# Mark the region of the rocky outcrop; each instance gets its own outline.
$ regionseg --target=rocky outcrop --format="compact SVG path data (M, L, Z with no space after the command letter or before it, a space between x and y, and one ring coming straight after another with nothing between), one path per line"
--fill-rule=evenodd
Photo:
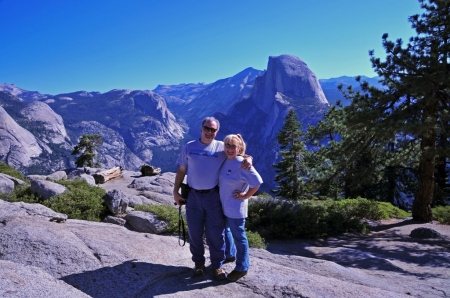
M205 117L214 115L215 113L220 112L226 114L231 110L236 103L249 95L252 91L254 82L257 77L261 76L265 72L252 68L248 68L231 77L219 80L207 86L202 92L198 94L196 98L190 101L184 102L184 110L179 112L186 121L190 127L190 133L197 136L201 122Z
M32 179L30 182L30 188L31 192L46 200L48 200L57 195L64 193L67 189L66 187L60 184L53 182L45 180Z
M62 117L54 112L47 104L38 101L34 101L21 110L20 114L30 122L36 122L43 126L41 130L36 130L35 132L43 142L48 143L59 144L67 142L70 143L70 140L67 134Z
M178 124L175 117L168 108L163 98L157 94L150 91L136 90L138 91L114 89L106 93L96 93L78 92L56 95L53 102L48 104L63 117L67 126L71 127L82 121L90 121L94 119L98 123L120 134L126 146L143 161L150 162L153 157L152 147L163 150L172 150L179 147L179 142L185 132L185 128Z
M182 297L190 296L207 297L307 297L443 297L446 289L448 273L435 274L449 262L448 257L441 256L439 264L424 268L427 275L433 274L433 278L424 283L420 273L410 274L406 272L374 269L366 270L340 265L334 262L300 256L290 253L250 248L251 271L236 284L213 280L208 260L206 274L200 277L194 277L191 270L193 265L188 246L179 246L177 237L134 232L115 224L90 222L77 220L53 221L55 217L62 216L38 204L9 203L0 200L0 297L41 297L45 290L45 297ZM340 254L345 261L365 257L357 253L358 245L352 245ZM230 263L223 266L228 273L233 269L234 264ZM389 261L395 263L393 252ZM339 256L337 251L330 258ZM314 250L313 246L302 248Z
M0 174L0 193L2 193L11 194L13 191L15 187L14 181L10 179L9 178L8 176L4 174Z
M217 297L237 296L248 297L422 297L433 298L444 297L448 289L450 258L448 251L450 232L447 226L430 223L425 224L406 221L390 221L383 226L371 221L372 234L366 235L347 235L325 239L311 240L269 241L267 250L250 248L251 269L248 274L236 283L230 283L214 280L208 258L206 274L195 278L192 273L192 263L188 245L181 247L177 236L157 235L163 232L165 223L149 213L129 210L124 217L108 216L103 223L67 219L67 215L55 212L41 204L11 203L0 200L0 297L62 297L176 297L180 296ZM128 191L143 192L126 186L133 181L143 179L163 189L167 187L166 178L174 179L174 173L164 173L159 177L140 177L138 172L124 172L124 177L105 183L102 188L111 183L118 193ZM227 273L234 269L234 263L223 265ZM75 171L67 171L70 178ZM206 246L206 258L210 254Z
M0 106L0 160L17 169L21 169L28 166L32 165L32 159L38 157L42 152L42 150L33 134L23 128L6 112L4 108Z
M103 198L105 204L113 215L116 215L125 214L127 210L128 204L128 199L126 195L120 190L114 190L107 192Z
M294 109L303 128L317 123L328 109L329 105L315 75L301 59L290 55L270 56L266 72L255 80L254 87L250 95L234 105L228 114L220 113L214 114L221 122L219 139L229 133L238 133L242 134L247 144L247 153L254 157L253 162L256 168L265 182L261 185L261 190L270 190L275 188L274 180L275 172L272 165L278 161L279 148L276 136L283 125L285 117L290 109Z
M77 141L85 134L97 134L102 137L103 145L98 148L98 158L104 168L111 168L117 166L130 170L136 170L145 162L130 151L126 145L123 137L116 131L107 127L96 121L82 121L69 125L73 132L72 135L73 139Z

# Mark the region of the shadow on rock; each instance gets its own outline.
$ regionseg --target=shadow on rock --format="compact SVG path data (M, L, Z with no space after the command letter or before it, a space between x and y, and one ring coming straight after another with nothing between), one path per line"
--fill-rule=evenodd
M181 266L174 266L132 261L128 261L119 265L111 267L105 267L95 270L66 276L60 279L90 296L96 298L109 297L107 298L124 297L152 297L163 294L173 294L178 292L193 291L202 289L213 286L216 287L226 283L213 280L211 280L212 272L207 272L202 276L193 276L192 268Z
M348 267L370 270L378 270L395 272L407 275L412 275L424 278L431 278L440 276L440 273L436 274L430 272L424 268L434 268L446 270L450 269L450 245L448 241L441 239L422 239L412 238L408 235L400 234L393 230L384 229L382 234L364 235L348 235L332 238L317 240L308 240L276 241L269 243L267 250L273 253L288 255L293 254L304 257L327 260ZM400 223L392 226L398 227L404 225Z

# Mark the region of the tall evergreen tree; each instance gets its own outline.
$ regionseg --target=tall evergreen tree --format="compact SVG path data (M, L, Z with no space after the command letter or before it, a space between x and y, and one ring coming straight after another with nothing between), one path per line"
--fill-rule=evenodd
M367 93L363 94L349 92L348 97L354 99L347 113L347 121L353 125L362 125L372 133L378 142L395 142L399 152L396 156L408 155L411 162L417 161L418 186L413 205L412 215L414 219L427 222L432 220L431 205L435 187L435 181L436 159L442 165L449 157L448 135L450 88L449 62L450 54L450 0L420 0L421 7L427 11L420 15L412 15L409 19L418 36L410 38L409 43L403 48L403 40L399 39L395 42L389 41L387 33L383 37L383 46L387 54L385 62L375 57L373 51L370 54L373 67L381 78L381 82L385 88L380 90L363 83L361 89Z
M344 108L340 102L331 108L317 126L308 128L306 139L309 145L316 146L316 150L306 156L305 161L308 167L308 188L316 192L321 196L337 198L362 197L378 200L386 200L387 192L385 185L387 181L383 174L389 154L384 143L377 143L375 137L377 136L366 127L361 125L352 125L348 120L349 107Z
M302 135L301 124L297 119L297 115L294 110L290 109L286 117L282 128L277 135L277 139L281 150L279 154L281 157L281 161L274 165L277 174L274 181L278 183L277 189L273 191L276 195L292 200L300 200L302 193L302 189L303 179L306 173L306 168L303 162L303 159L305 151L304 143L302 140Z
M80 139L79 143L75 146L72 155L80 154L75 163L78 167L82 167L86 165L90 167L100 167L100 164L95 160L97 153L98 149L103 143L101 136L96 134L84 134Z

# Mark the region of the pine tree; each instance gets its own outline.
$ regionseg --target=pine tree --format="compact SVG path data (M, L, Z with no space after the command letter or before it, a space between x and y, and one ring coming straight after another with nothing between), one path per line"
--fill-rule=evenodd
M362 125L351 125L348 120L349 107L344 108L339 101L335 106L331 107L322 120L315 126L309 126L305 139L310 146L317 147L310 154L306 154L305 159L308 169L308 180L307 185L308 189L322 197L342 198L361 197L378 200L385 200L387 189L382 185L386 182L382 172L386 161L388 152L383 144L375 143L375 134Z
M281 161L273 166L277 169L276 172L275 180L278 184L277 189L273 191L276 195L292 200L296 200L301 199L303 179L306 173L306 168L303 162L303 159L305 151L304 143L301 138L303 134L301 128L301 123L297 121L297 116L294 110L290 109L286 117L282 128L277 135L277 139L281 150L279 153Z
M100 164L95 160L96 156L96 153L98 149L103 143L101 136L96 134L84 134L80 139L79 143L75 146L73 152L70 154L75 155L82 153L77 159L75 163L78 167L82 167L86 165L90 167L100 167Z
M420 0L421 6L427 11L421 15L410 16L409 20L418 35L409 39L409 43L403 48L403 40L399 39L395 42L389 41L387 33L383 37L383 46L387 55L385 62L375 57L373 50L370 54L373 67L381 78L384 89L379 90L365 83L361 85L365 94L349 92L348 97L353 99L351 106L347 111L348 126L363 126L374 138L378 143L394 143L396 150L395 158L402 156L409 159L409 163L417 162L418 187L413 204L412 214L414 219L425 222L432 221L431 204L434 194L436 164L441 166L450 155L448 143L450 87L450 70L449 66L450 52L450 0Z

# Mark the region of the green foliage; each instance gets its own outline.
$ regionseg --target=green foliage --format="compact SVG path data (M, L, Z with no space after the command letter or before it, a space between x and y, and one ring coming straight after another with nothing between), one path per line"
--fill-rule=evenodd
M54 197L50 200L43 201L43 205L48 207L57 212L65 214L71 219L76 219L94 221L101 221L109 212L102 198L106 194L105 190L99 187L90 185L85 180L79 179L72 181L66 180L54 181L67 187L67 190L63 193Z
M73 152L70 154L75 155L80 154L75 163L78 167L82 167L86 165L90 167L100 167L100 165L95 159L97 154L96 153L98 149L103 143L101 136L96 134L84 134L81 138L79 142L74 148Z
M247 230L246 229L247 240L248 238L249 247L255 248L266 249L266 245L264 239L260 236L258 232L254 232Z
M360 87L356 92L351 85L345 91L340 85L339 88L351 104L345 107L338 101L315 127L309 127L306 135L307 143L316 146L313 153L305 155L305 162L308 167L308 179L305 187L322 197L329 196L335 199L361 197L393 203L397 201L399 193L415 195L413 206L413 218L426 222L432 219L430 205L433 198L435 205L442 205L450 195L448 186L449 172L446 166L450 155L450 116L449 112L450 92L450 76L448 70L450 51L448 44L450 37L450 1L425 0L420 2L425 12L420 15L411 16L409 20L417 34L405 45L402 40L390 41L386 33L382 38L382 44L386 53L385 62L374 56L374 52L370 52L370 60L380 79L380 86L375 87L360 78L356 80ZM429 182L434 173L435 181Z
M38 203L41 201L39 197L31 192L30 187L30 185L25 184L16 186L11 194L1 193L0 194L0 199L3 200L10 202L17 202L34 203Z
M281 161L274 165L277 174L274 181L278 183L277 189L273 191L278 196L292 200L299 200L302 195L303 178L306 173L306 167L303 161L303 157L306 150L305 149L302 139L301 123L297 122L297 116L294 110L290 109L286 117L282 128L276 136L281 150L279 153L281 157Z
M7 163L0 162L0 172L19 179L23 181L25 181L25 178L22 173L16 170L12 167L6 164Z
M377 211L381 212L381 214L380 219L401 218L406 218L410 216L411 216L411 214L401 209L394 206L390 203L386 202L378 202L377 205L379 210Z
M434 208L433 209L433 220L439 221L441 224L445 224L449 225L450 223L450 206L439 206Z
M303 200L298 202L294 202L286 200L266 199L251 200L249 203L249 217L247 223L248 229L254 232L257 231L260 235L266 239L320 238L349 232L358 233L365 233L367 229L364 219L378 220L390 215L394 215L407 218L408 214L393 206L388 203L381 203L372 201L365 199L359 198L337 201L327 200L323 201Z
M168 223L168 225L163 233L169 234L173 234L178 233L178 215L179 209L171 206L163 205L135 205L135 210L148 212L152 213L156 215L158 219L164 221ZM187 235L187 225L185 225L186 233Z

